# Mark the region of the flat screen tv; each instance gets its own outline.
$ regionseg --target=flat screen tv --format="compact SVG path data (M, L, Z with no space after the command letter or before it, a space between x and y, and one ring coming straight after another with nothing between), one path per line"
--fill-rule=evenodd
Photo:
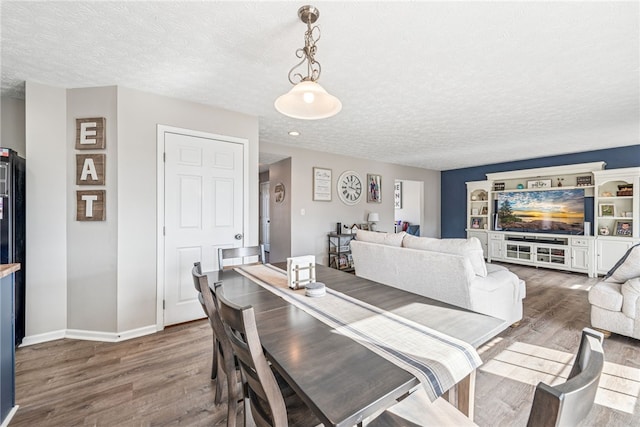
M559 190L504 192L498 193L497 208L496 229L506 231L564 234L580 235L584 233L584 189Z

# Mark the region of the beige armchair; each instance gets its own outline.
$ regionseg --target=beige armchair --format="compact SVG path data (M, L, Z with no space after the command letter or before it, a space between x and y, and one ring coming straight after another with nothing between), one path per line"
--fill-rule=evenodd
M591 306L591 323L593 327L605 332L611 332L635 338L640 340L640 245L634 245L607 275L602 281L593 286L589 293L588 299Z

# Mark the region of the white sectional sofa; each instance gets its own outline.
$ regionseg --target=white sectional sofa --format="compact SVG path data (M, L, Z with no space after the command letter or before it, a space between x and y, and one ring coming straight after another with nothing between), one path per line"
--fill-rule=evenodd
M412 236L405 233L380 233L361 230L357 232L356 239L351 242L351 249L356 275L371 280L481 313L503 319L512 324L521 320L523 314L522 301L526 294L525 283L504 267L485 263L481 243L477 238L465 239L438 239Z

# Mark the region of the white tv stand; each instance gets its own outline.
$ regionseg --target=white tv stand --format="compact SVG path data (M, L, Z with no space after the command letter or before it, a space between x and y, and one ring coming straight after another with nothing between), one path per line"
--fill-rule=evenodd
M488 231L488 261L499 261L541 267L573 271L587 274L591 277L597 277L593 262L594 256L595 238L591 236L575 236L562 234L530 233L523 233L503 231Z

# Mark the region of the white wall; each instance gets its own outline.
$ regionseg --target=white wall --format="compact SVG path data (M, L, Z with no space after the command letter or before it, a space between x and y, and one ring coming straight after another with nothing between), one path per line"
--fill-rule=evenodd
M369 212L375 211L380 214L379 230L393 232L394 211L393 200L393 189L396 178L424 182L424 213L421 222L421 236L440 237L440 172L379 162L302 149L286 145L262 143L260 148L261 152L291 156L291 256L313 254L320 263L327 264L327 233L335 230L337 221L344 224L365 223ZM366 194L356 206L347 206L340 201L336 193L336 182L340 174L346 170L355 170L365 181L367 173L382 175L382 203L366 203ZM312 170L314 166L332 169L332 202L312 201ZM270 178L271 186L275 185L274 180ZM304 208L305 214L300 213Z
M0 111L0 147L6 148L10 148L18 152L21 157L25 157L26 150L25 135L25 104L24 100L6 97L2 97Z
M118 211L117 200L118 189L117 164L118 131L116 106L117 94L117 86L97 88L75 89L67 90L67 133L66 137L67 169L67 329L116 333L116 300L117 292L116 283ZM76 129L76 118L91 118L94 117L106 117L106 149L98 151L80 151L75 149ZM94 153L106 153L105 172L106 186L76 186L75 155ZM76 209L76 191L105 189L106 221L77 221L75 217Z
M156 320L156 247L158 243L156 236L156 186L157 168L156 164L157 126L159 124L242 138L249 140L249 207L247 245L256 245L258 241L258 118L212 107L151 94L120 87L118 91L118 211L117 320L119 333L155 324Z
M67 327L67 217L67 141L66 90L34 83L26 82L25 121L27 184L26 203L26 343L29 336L62 331Z
M291 221L291 217L292 201L295 196L292 191L292 180L291 159L289 158L272 164L269 169L270 195L269 203L270 215L270 245L269 262L281 262L286 261L286 258L291 256L291 248L293 235L297 235L297 230L292 230ZM285 199L280 203L276 203L275 186L281 183L285 186Z
M27 334L25 344L62 337L67 329L82 330L87 337L114 339L122 335L132 336L139 330L156 329L156 294L157 212L156 197L157 125L161 124L242 138L249 140L248 224L247 245L256 245L258 240L258 118L203 105L122 88L96 88L65 90L28 82L26 88L27 225ZM79 223L75 221L75 168L75 117L107 117L107 221L100 223Z
M396 221L401 220L401 221L416 225L421 225L421 221L424 192L422 188L422 182L418 181L403 180L399 180L402 184L402 208L394 210L394 218Z

